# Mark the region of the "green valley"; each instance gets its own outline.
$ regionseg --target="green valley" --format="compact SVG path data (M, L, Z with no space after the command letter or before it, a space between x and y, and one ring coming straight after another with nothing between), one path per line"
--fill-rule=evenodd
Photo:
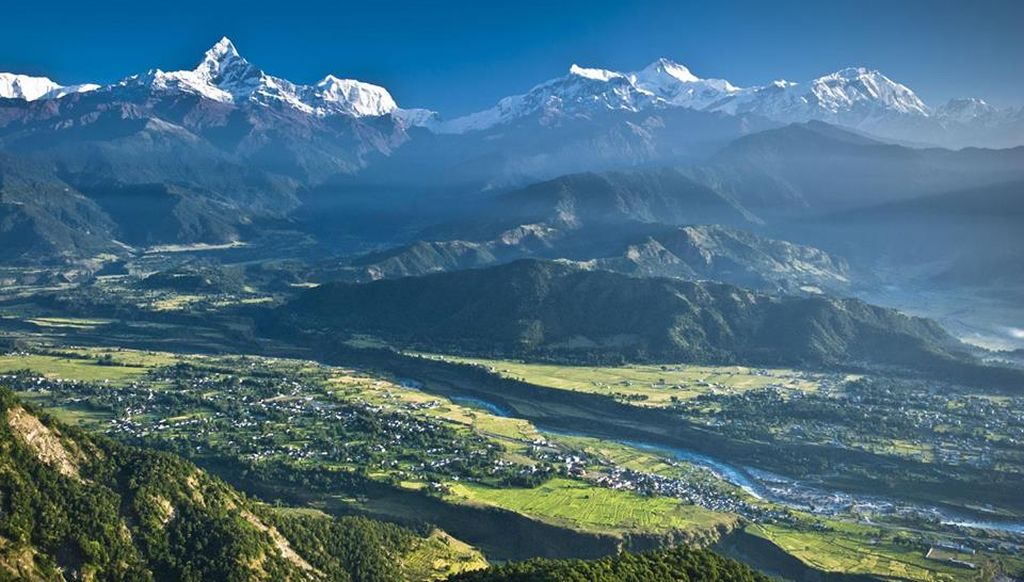
M667 445L587 435L572 428L553 430L550 418L517 418L518 400L492 404L484 394L438 393L432 386L437 378L425 373L426 382L365 368L327 365L304 360L243 356L186 355L121 349L36 347L32 352L10 353L1 360L3 379L21 398L87 430L102 432L120 441L181 454L258 498L311 508L337 516L358 515L397 521L419 531L432 523L500 558L498 524L517 516L520 528L535 528L536 544L503 555L592 556L604 544L640 550L678 542L710 546L771 571L786 554L812 570L891 576L917 580L953 580L968 574L963 568L927 556L933 548L965 543L961 531L932 522L910 502L888 506L850 499L809 510L803 505L819 494L809 491L778 492L756 472L738 480L728 470L700 455L681 454ZM796 401L861 379L777 369L667 365L579 369L508 361L467 360L453 368L531 380L549 390L577 392L642 409L708 411L704 398L745 398L786 388ZM977 574L1024 567L1014 556L1015 533L1008 531L969 541ZM428 562L446 572L480 563L471 558L408 558L421 572ZM606 392L607 385L628 396L634 390L693 393L672 399L633 399ZM407 360L451 367L457 358L433 356ZM751 553L748 536L770 542ZM1014 520L1012 504L992 520ZM579 536L550 545L564 531ZM774 414L784 416L787 399L782 399ZM440 542L423 541L423 553ZM546 410L576 406L569 401Z

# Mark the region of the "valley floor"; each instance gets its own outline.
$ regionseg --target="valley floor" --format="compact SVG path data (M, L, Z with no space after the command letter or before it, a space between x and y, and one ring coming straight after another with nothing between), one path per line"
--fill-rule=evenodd
M103 347L37 346L0 357L0 371L24 398L90 430L104 432L126 442L177 451L231 481L254 483L251 493L330 511L435 523L498 560L536 555L593 557L622 546L639 549L680 541L731 547L734 536L749 535L771 542L744 557L759 567L785 571L778 561L787 554L811 570L918 580L975 579L996 571L1020 570L1021 536L1012 532L955 528L883 507L857 506L838 500L834 506L802 509L761 497L713 465L652 446L580 434L573 425L558 428L520 414L518 402L492 403L476 394L458 394L406 376L309 361L248 356L193 355ZM744 395L779 388L792 399L833 389L847 378L785 370L698 367L681 365L615 368L575 368L479 360L472 362L550 388L605 396L639 408L667 408L702 397ZM510 546L509 530L535 537ZM437 574L464 566L437 563ZM81 321L61 321L49 324L89 326ZM963 552L943 553L962 544Z

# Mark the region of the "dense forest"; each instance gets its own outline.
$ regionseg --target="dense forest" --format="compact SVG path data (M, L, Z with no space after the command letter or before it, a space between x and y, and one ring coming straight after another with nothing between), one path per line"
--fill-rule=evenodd
M744 565L706 550L698 550L685 547L676 547L669 549L636 554L626 553L593 561L575 560L554 560L538 559L504 565L454 576L450 580L461 582L702 582L723 581L766 582L770 579Z

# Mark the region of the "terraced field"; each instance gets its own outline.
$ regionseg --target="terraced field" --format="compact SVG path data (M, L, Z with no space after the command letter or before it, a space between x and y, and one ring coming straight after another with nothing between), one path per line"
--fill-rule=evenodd
M434 530L426 539L418 540L416 548L403 560L402 566L410 580L442 580L453 574L485 568L489 564L480 552L471 546L439 530Z
M777 525L760 525L748 527L748 532L771 541L792 555L820 570L856 574L880 575L897 579L925 581L949 581L965 579L973 573L970 568L948 564L926 558L924 554L915 548L895 543L890 536L880 535L877 529L843 522L832 521L827 523L827 529L817 531Z

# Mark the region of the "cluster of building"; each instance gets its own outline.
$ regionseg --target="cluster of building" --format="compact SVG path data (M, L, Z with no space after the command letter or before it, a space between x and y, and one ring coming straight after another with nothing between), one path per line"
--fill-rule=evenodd
M722 490L710 482L672 477L620 468L615 468L598 477L595 483L610 488L630 491L643 495L673 497L714 511L733 513L754 521L762 523L791 522L794 518L786 511L752 503Z

